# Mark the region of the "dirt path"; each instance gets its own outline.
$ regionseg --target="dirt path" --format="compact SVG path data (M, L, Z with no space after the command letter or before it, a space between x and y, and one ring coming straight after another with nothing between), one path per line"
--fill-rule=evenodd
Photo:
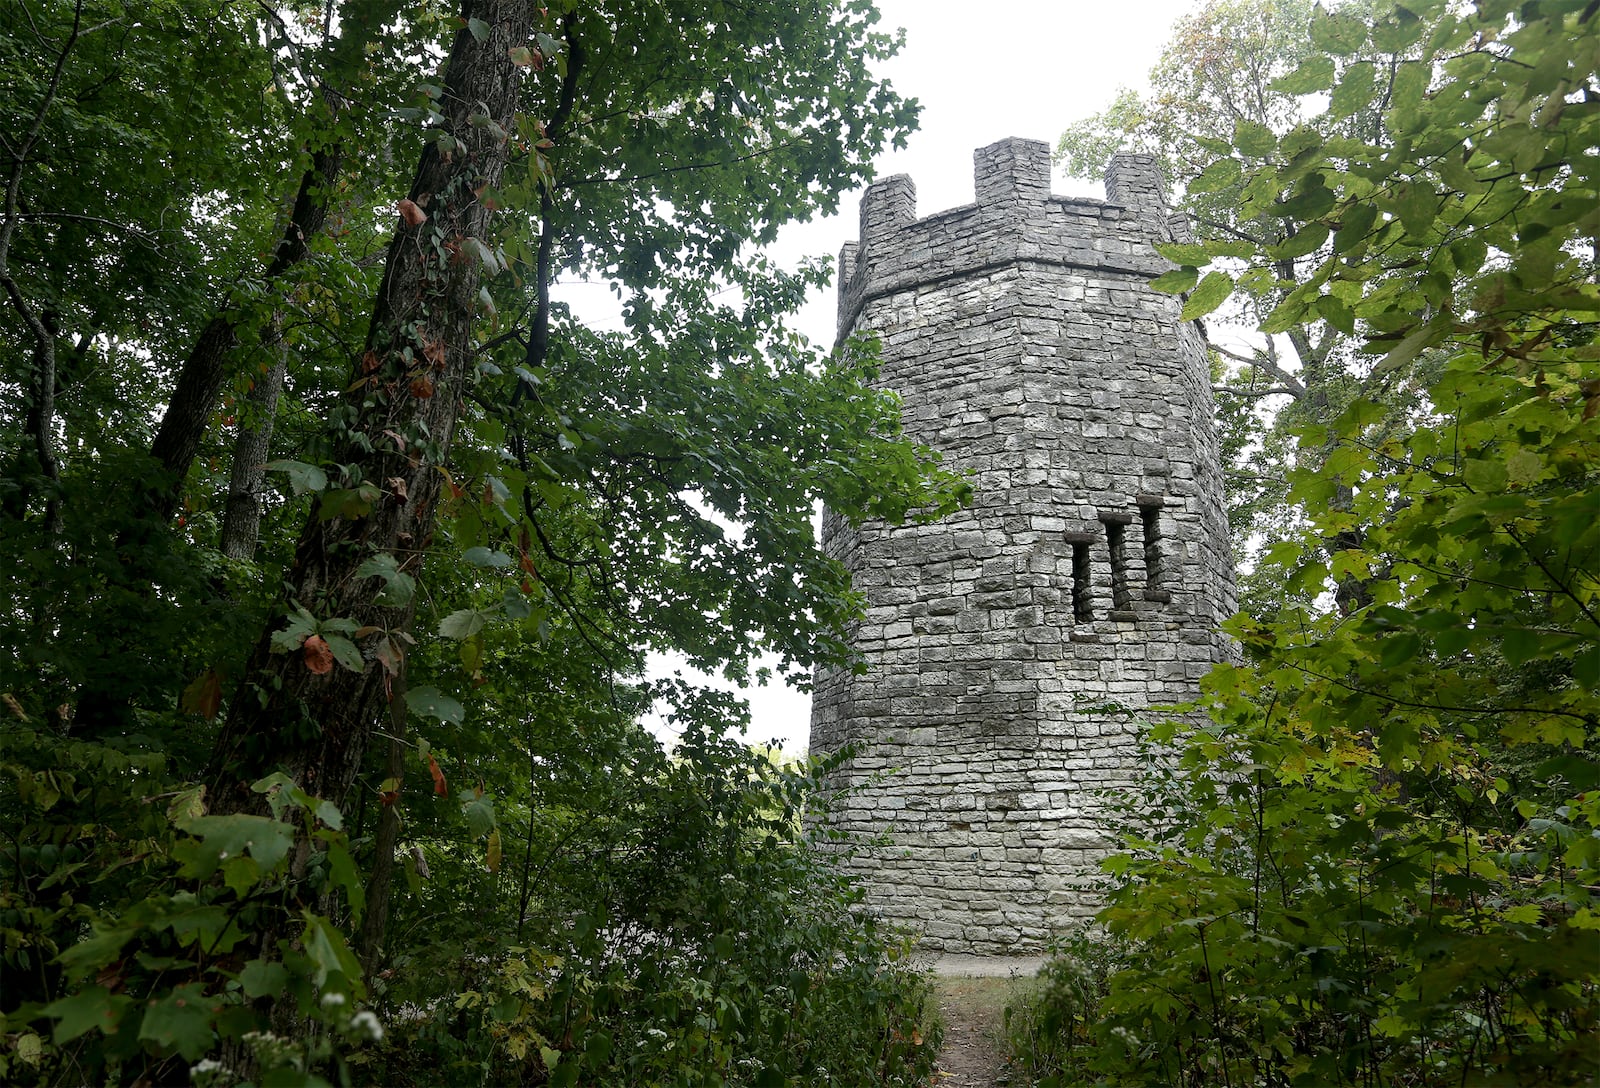
M939 1059L940 1074L935 1083L940 1088L992 1088L1010 1083L1004 1061L1003 1010L1031 985L1031 979L1022 977L938 977L936 985L945 1032Z

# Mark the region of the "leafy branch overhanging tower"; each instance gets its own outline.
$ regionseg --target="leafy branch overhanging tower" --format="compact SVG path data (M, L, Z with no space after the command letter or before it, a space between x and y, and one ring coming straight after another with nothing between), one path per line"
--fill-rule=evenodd
M830 825L865 840L889 837L848 857L881 913L921 931L929 949L989 955L1034 950L1099 907L1093 877L1109 843L1103 791L1133 784L1137 723L1099 708L1110 702L1135 709L1193 698L1198 678L1227 651L1217 625L1235 609L1235 593L1203 332L1179 318L1181 300L1150 290L1147 281L1170 266L1151 244L1186 237L1187 223L1169 213L1158 168L1151 156L1117 156L1107 173L1105 201L1052 196L1048 145L1012 138L975 152L975 203L917 219L913 181L897 175L871 185L860 204L860 242L846 244L840 256L839 336L870 330L882 337L881 385L901 395L907 434L942 451L949 466L972 474L972 507L934 525L853 527L825 513L824 546L851 569L867 607L851 638L867 671L821 670L816 678L811 749L822 756L851 741L858 753L833 774Z

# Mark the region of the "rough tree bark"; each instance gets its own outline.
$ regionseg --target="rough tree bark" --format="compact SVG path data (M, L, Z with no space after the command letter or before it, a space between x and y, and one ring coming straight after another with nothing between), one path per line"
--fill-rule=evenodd
M381 580L355 576L365 561L387 555L405 572L417 572L431 533L442 473L473 362L473 336L481 267L473 241L485 238L490 212L478 195L498 182L507 162L521 74L513 56L529 40L534 8L524 0L473 0L448 58L442 100L445 123L438 139L426 145L389 252L363 356L330 421L338 463L354 466L360 477L339 481L305 523L286 582L286 601L303 605L320 619L347 618L362 626L366 659L360 672L341 667L316 673L306 652L274 653L271 624L260 636L215 748L209 773L214 803L221 812L253 807L247 784L274 767L284 769L307 791L335 800L345 797L359 767L364 747L390 696L390 674L377 658L404 653L400 636L412 626L414 606L375 603Z
M220 547L224 555L236 560L250 560L254 555L259 535L261 515L261 494L265 486L267 460L273 435L275 414L287 376L287 351L275 326L264 339L272 357L267 370L256 379L246 396L246 408L234 446L229 485L220 537Z

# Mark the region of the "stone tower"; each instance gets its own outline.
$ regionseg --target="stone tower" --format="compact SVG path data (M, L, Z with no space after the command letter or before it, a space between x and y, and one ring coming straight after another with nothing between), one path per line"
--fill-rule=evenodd
M1033 950L1099 906L1088 882L1108 844L1099 794L1134 777L1135 722L1094 709L1112 701L1133 708L1184 701L1225 646L1215 627L1234 609L1234 588L1202 331L1179 320L1180 300L1151 291L1147 280L1170 266L1151 247L1187 230L1168 213L1159 171L1149 156L1118 156L1107 175L1105 201L1052 196L1048 145L1013 138L975 152L975 203L917 219L913 181L895 176L869 187L860 209L860 242L845 245L840 260L839 332L878 332L884 358L879 384L901 395L908 434L942 451L949 467L972 474L974 504L946 521L924 526L849 525L825 513L824 546L852 570L867 610L851 637L868 670L818 672L810 744L819 756L854 741L858 754L832 776L831 826L888 844L868 845L845 863L865 877L870 902L888 917L920 930L929 949L991 955Z

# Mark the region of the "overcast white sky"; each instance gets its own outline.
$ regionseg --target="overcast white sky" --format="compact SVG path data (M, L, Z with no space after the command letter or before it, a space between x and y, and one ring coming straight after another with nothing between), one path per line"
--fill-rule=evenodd
M972 201L972 150L1011 136L1054 142L1065 126L1106 106L1119 86L1142 88L1175 20L1196 6L1194 0L986 0L977 4L940 0L878 0L883 27L905 27L906 48L882 70L899 92L922 102L921 126L903 151L885 153L877 162L878 177L909 173L917 187L919 216ZM750 691L753 721L748 737L752 743L778 739L789 753L805 749L809 726L809 696L772 686ZM844 198L839 216L787 228L772 253L787 264L807 255L836 255L844 241L855 239L859 191ZM812 300L801 316L800 330L822 344L832 344L836 300L831 291ZM1056 178L1055 192L1102 197L1100 186Z

